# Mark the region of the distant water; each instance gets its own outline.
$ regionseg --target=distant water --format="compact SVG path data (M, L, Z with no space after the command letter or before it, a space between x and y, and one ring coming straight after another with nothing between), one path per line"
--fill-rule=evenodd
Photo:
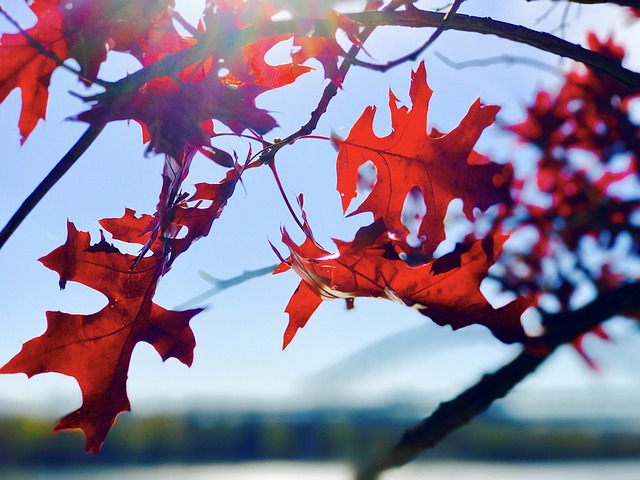
M180 465L94 469L41 469L28 472L22 471L0 471L0 479L7 480L200 480L351 480L353 475L351 467L345 464L329 463L260 462L229 465ZM385 474L381 480L539 480L543 478L547 480L640 480L640 458L636 461L571 462L555 463L529 463L441 462L417 463Z

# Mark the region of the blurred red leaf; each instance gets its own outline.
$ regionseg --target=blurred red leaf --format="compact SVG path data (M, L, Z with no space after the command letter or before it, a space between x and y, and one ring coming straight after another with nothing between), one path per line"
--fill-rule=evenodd
M3 34L0 38L0 103L16 88L20 88L22 96L22 105L19 123L22 144L37 125L38 120L45 119L48 99L48 89L52 72L56 69L57 65L56 61L39 52L22 32L14 34ZM62 30L62 17L58 8L59 0L35 0L30 6L38 20L34 27L25 31L30 38L60 60L65 60L67 56L67 45Z

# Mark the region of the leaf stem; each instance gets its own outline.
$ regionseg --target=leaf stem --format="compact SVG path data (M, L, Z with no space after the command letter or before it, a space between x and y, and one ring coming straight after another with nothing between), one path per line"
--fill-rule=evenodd
M105 124L91 125L80 138L24 201L5 226L0 233L0 250L15 231L39 202L49 191L64 175L82 155L94 141L104 128Z
M632 89L640 90L640 73L626 69L618 62L598 53L548 33L538 31L489 18L476 17L460 14L456 14L444 28L448 29L492 35L523 44L563 57L569 58L583 63L599 73L611 77L621 84ZM363 12L355 14L346 14L347 17L364 25L377 26L400 26L417 28L430 27L438 27L442 22L444 14L425 11L415 9L411 11L372 12ZM373 65L354 59L354 64L381 71L385 71L389 68L387 64Z
M272 158L266 162L270 169L273 175L281 195L290 213L294 219L296 223L303 232L307 231L298 216L295 212L284 190L283 186L281 182L275 166L275 158Z

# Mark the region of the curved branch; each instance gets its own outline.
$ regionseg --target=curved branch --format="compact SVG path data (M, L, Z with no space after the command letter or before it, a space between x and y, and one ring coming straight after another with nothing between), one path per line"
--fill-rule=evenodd
M396 0L382 11L368 11L344 15L365 27L393 26L419 28L431 27L493 35L584 63L599 73L611 77L629 88L640 90L640 74L626 69L620 64L600 54L547 33L491 19L458 14L451 16L443 26L446 14L412 9L408 11L397 11L392 9L405 2ZM90 97L84 98L85 101L99 101L107 104L115 97L119 97L136 91L145 83L156 77L176 75L185 68L210 56L215 49L218 42L225 41L216 31L209 35L205 35L196 45L166 56L110 85L106 92ZM300 19L262 23L245 28L234 41L238 46L246 45L255 41L256 35L265 36L290 33L295 34L298 30ZM320 117L324 112L330 100L337 92L336 84L329 84L326 89L317 108L309 122L287 140L310 134L315 128ZM391 67L385 64L379 65L371 65L355 58L359 47L350 50L340 68L340 72L343 77L352 65L362 64L367 67L384 71ZM317 28L330 31L329 20L315 20ZM367 34L366 29L362 34L363 39Z
M581 62L588 66L598 73L611 77L623 85L636 90L640 90L640 74L624 68L621 64L598 53L550 34L492 19L456 14L445 27L448 29L492 35L508 40L528 45L538 49L544 51ZM374 12L365 12L347 15L353 20L368 26L400 26L417 28L430 27L437 28L443 22L444 14L417 10L412 11ZM386 65L376 67L382 70L386 69Z
M101 132L105 124L91 125L80 138L25 200L0 232L0 249L39 202L73 165L89 147Z
M551 0L557 2L564 1L568 3L573 3L593 5L600 4L605 4L609 3L624 7L632 7L639 8L638 0ZM525 0L528 2L539 1L537 0Z
M450 433L466 424L476 416L490 406L494 401L503 397L516 385L546 360L557 347L570 341L616 315L637 311L640 306L640 281L624 285L613 291L602 293L591 303L577 310L560 314L548 315L544 320L548 330L545 339L549 346L547 351L536 354L524 351L509 363L494 373L483 376L480 381L454 399L441 404L430 416L417 425L405 431L398 444L379 461L361 470L357 475L358 480L375 480L382 471L406 464L420 453L434 446Z

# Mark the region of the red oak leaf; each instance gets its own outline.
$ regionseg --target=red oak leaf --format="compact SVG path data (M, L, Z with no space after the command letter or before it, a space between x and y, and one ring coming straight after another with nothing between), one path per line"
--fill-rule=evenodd
M426 213L419 227L418 236L424 239L422 251L428 258L445 237L443 221L450 201L460 197L464 203L463 210L469 219L473 219L473 208L486 209L495 203L510 203L509 186L512 167L495 164L474 152L473 148L484 128L492 124L499 107L482 105L477 100L457 127L445 135L434 130L427 136L427 113L432 91L427 85L425 67L422 63L412 75L410 94L412 108L399 107L395 96L390 91L391 133L382 139L374 134L373 125L376 107L367 108L343 141L338 141L339 149L337 164L337 188L341 195L343 210L346 211L351 201L355 197L359 174L358 169L368 161L373 162L377 172L377 179L370 194L352 214L371 211L376 219L382 219L392 233L402 240L408 232L401 219L402 209L408 194L416 188L420 190L426 204Z
M437 260L418 267L411 267L398 257L389 239L386 225L379 219L371 225L360 229L352 242L336 241L338 252L332 255L308 238L300 247L283 231L283 242L290 248L291 256L283 262L301 276L302 281L286 307L289 323L284 336L284 348L290 343L299 328L303 327L323 300L342 298L352 301L355 297L371 297L387 299L410 306L440 325L449 325L456 329L473 324L487 326L497 338L507 343L529 341L520 322L520 316L532 303L527 299L521 298L501 308L493 309L480 290L480 285L507 237L477 240ZM457 264L457 268L442 267L441 262Z
M269 50L279 43L292 37L286 34L266 38L243 47L243 53L245 61L250 68L255 78L255 84L263 86L272 89L278 88L294 82L297 77L312 70L312 68L307 66L299 65L293 62L277 65L270 65L265 60L265 56Z
M80 408L59 420L56 429L81 429L86 436L88 452L97 453L118 414L131 408L126 393L127 374L132 353L137 343L143 341L152 345L164 360L173 357L187 365L192 364L195 341L189 325L190 319L202 310L169 311L151 302L161 270L163 260L154 255L140 259L136 269L130 269L135 257L122 253L104 240L91 246L89 233L77 230L69 221L67 242L39 260L60 275L61 288L69 281L81 283L104 294L108 303L101 311L88 315L47 312L47 329L44 334L24 344L21 351L1 369L0 373L25 373L29 376L47 372L56 372L74 377L82 390L83 403Z
M236 86L223 83L214 72L200 81L185 83L179 82L169 77L159 77L147 83L138 91L129 96L123 95L112 103L99 103L90 110L79 114L78 119L92 124L118 120L133 119L144 123L150 132L150 147L159 153L165 153L175 158L182 157L185 145L193 148L210 147L210 133L204 126L209 119L217 119L224 123L235 133L240 133L248 128L260 134L266 133L276 127L277 123L267 111L256 107L255 98L266 89L255 85Z
M60 60L65 60L67 56L67 48L62 32L62 18L58 8L59 0L35 0L30 6L37 18L36 25L24 33L5 34L0 37L0 103L16 88L20 88L22 96L22 106L19 124L22 144L35 127L38 121L45 118L48 98L48 89L52 72L56 69L57 64L55 60L41 53L32 45L31 41L36 42L42 47Z
M99 221L100 225L112 235L114 240L143 245L142 249L133 265L137 266L137 262L149 251L155 254L164 255L164 265L162 274L166 273L169 267L178 256L183 253L197 240L209 234L213 223L221 214L233 192L240 178L239 174L235 169L229 170L225 178L219 183L196 183L196 192L190 197L185 199L186 195L177 195L183 179L182 174L176 177L173 183L167 174L172 168L165 168L163 188L155 214L137 217L135 211L127 208L121 218L107 218ZM182 165L183 169L188 171L188 165ZM174 163L177 171L182 169Z
M342 86L342 78L339 71L337 63L340 50L335 40L316 36L312 37L296 36L294 40L294 47L295 51L291 54L296 65L299 65L311 58L317 59L323 66L326 78L330 79L338 86ZM297 68L304 68L300 66Z
M196 193L187 200L178 203L171 213L173 217L173 223L177 228L175 237L169 240L171 252L171 261L186 250L193 242L209 234L213 221L219 217L234 191L240 177L235 170L229 170L225 179L216 184L204 183L196 183ZM181 228L187 228L186 234L177 236ZM206 206L201 206L201 202L205 202Z
M155 216L146 214L136 218L136 212L126 207L123 216L119 218L107 218L99 220L101 226L112 235L112 239L128 243L141 244L145 244L151 236L151 226Z

